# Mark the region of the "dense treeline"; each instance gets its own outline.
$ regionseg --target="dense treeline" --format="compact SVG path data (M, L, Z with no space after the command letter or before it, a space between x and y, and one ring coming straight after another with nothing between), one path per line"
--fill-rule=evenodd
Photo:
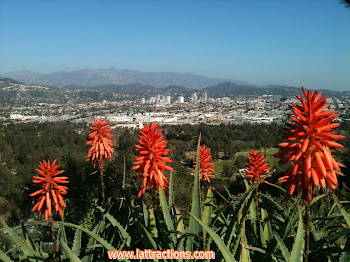
M58 163L69 178L70 183L67 198L69 203L66 213L66 219L78 223L84 221L91 205L95 199L100 198L100 186L96 171L86 159L87 152L86 139L89 125L81 123L75 124L63 123L21 124L0 127L0 215L6 218L10 224L15 224L31 216L32 199L28 195L35 190L32 184L32 178L40 161L57 159ZM197 138L202 133L202 143L207 145L211 150L214 160L234 160L232 164L238 168L244 166L244 157L235 159L234 153L253 149L262 150L275 147L282 141L283 126L273 123L256 125L249 124L235 125L227 125L223 124L216 126L203 124L197 125L191 125L163 126L165 137L169 142L168 146L173 161L172 166L175 170L174 177L174 185L176 189L175 200L178 206L188 208L191 190L190 184L194 182L190 171L193 165L194 158L189 157L187 153L195 151ZM113 132L116 151L111 162L106 164L105 177L106 193L107 197L119 198L123 196L119 192L123 182L123 175L125 169L126 189L132 196L136 196L140 186L140 181L135 181L132 177L133 173L132 169L134 158L134 145L138 142L137 130L115 128ZM219 190L224 186L230 188L231 192L237 194L245 190L242 182L231 179L213 179L211 184ZM345 145L345 149L337 150L336 154L340 161L350 167L349 138L340 142ZM338 133L350 137L350 124L347 120L341 126ZM341 189L350 181L349 169L342 169L347 176L339 178ZM271 179L276 182L283 169L277 165L272 167L277 170ZM346 194L346 185L341 194ZM236 172L234 168L230 168L232 172Z
M196 141L193 137L198 137L200 132L202 135L202 143L206 145L210 148L214 160L219 160L219 152L223 152L223 159L232 159L234 154L234 153L251 149L256 149L272 147L276 147L280 141L282 133L282 127L276 123L255 125L247 123L240 125L227 124L215 125L208 125L204 124L196 125L184 125L170 126L166 127L166 138L177 146L177 144L174 140L184 141L185 142L192 141L191 150L190 148L186 151L194 150ZM179 142L179 146L184 143ZM177 153L181 155L181 151Z

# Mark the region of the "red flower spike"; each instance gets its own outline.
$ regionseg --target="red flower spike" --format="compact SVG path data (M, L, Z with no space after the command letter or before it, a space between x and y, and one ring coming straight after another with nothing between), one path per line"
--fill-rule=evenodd
M290 197L296 189L303 194L304 203L307 204L312 200L313 191L321 187L325 189L327 186L332 190L338 187L337 175L341 174L339 164L334 160L329 147L342 148L343 146L334 140L344 139L344 136L334 134L333 128L338 127L340 123L329 123L340 115L333 111L324 111L330 106L326 102L326 96L321 97L322 92L315 91L307 92L303 87L302 89L305 99L298 95L296 96L302 105L292 103L292 109L295 115L290 117L294 124L286 124L285 133L284 138L290 141L279 144L281 148L280 152L274 155L282 158L279 162L281 164L290 162L294 163L285 172L285 176L279 179L279 183L287 183L287 189L286 198Z
M70 183L67 181L68 177L62 176L56 176L61 174L65 171L63 170L58 171L59 165L56 165L56 159L51 165L49 160L47 163L46 161L40 162L39 167L41 169L36 169L40 176L33 176L33 183L41 188L41 189L29 195L34 196L40 195L37 202L31 211L33 212L37 210L41 218L44 211L45 213L45 220L47 221L53 217L52 206L56 209L54 210L59 212L60 216L63 217L62 207L67 207L63 199L62 195L66 194L68 187L60 185L59 184Z
M160 185L167 194L168 194L167 188L169 184L165 176L164 175L164 171L167 170L171 171L174 169L169 166L165 163L172 163L169 157L166 157L170 149L165 149L167 141L163 140L164 137L161 133L162 129L156 130L159 126L155 121L150 124L143 127L140 131L141 135L138 135L140 139L138 140L139 145L135 145L137 151L136 160L134 163L136 165L131 169L143 174L138 176L134 177L136 179L143 178L143 187L139 192L138 197L145 193L147 185L153 190L156 191Z
M246 170L244 178L245 179L249 180L255 183L261 179L270 169L268 166L268 163L266 163L264 155L260 152L256 152L252 150L251 149L249 157L248 158L248 162L246 165ZM263 183L269 184L270 183L264 180ZM267 176L271 178L271 175Z
M212 159L212 157L210 153L210 149L203 145L204 146L200 146L199 158L200 166L199 165L200 180L207 180L210 184L210 180L209 177L215 177L215 175L209 173L216 172L211 168L215 166L213 165L215 164L211 163ZM194 162L194 168L196 168L196 162ZM194 173L195 173L195 171L191 171Z
M98 164L100 169L104 168L103 167L103 159L107 159L111 162L111 156L114 151L113 147L113 143L111 139L113 135L109 133L111 130L106 120L93 120L92 126L88 127L93 131L89 131L87 146L90 148L88 152L87 161L92 161L94 168Z

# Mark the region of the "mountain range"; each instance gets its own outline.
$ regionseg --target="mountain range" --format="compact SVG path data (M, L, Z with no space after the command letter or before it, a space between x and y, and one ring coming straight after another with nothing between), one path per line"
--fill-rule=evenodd
M128 70L119 70L113 69L100 69L96 70L88 69L80 70L69 72L59 72L48 74L37 73L26 70L19 71L0 75L3 78L1 84L3 86L12 79L27 84L56 87L72 90L80 90L106 92L143 96L152 96L158 94L169 94L173 96L180 95L191 96L193 92L207 91L210 96L228 96L232 95L241 96L257 96L266 94L273 95L280 95L284 97L293 96L296 94L301 94L301 88L277 85L268 85L262 86L252 85L239 81L228 81L227 79L211 78L204 76L191 74L169 73L151 73ZM350 91L346 91L322 90L324 94L335 97L350 95Z
M164 95L169 94L173 96L182 95L189 97L195 92L201 92L206 91L211 96L217 97L224 96L250 96L273 95L280 95L283 97L293 97L297 94L302 95L301 88L285 86L274 85L259 87L261 86L242 84L238 84L231 82L223 82L218 84L200 89L188 88L181 86L170 86L159 88L149 85L135 84L121 85L111 84L96 86L76 86L72 85L63 87L63 88L73 90L82 90L118 93L119 94L125 94L143 96L153 96L159 94ZM333 97L341 97L350 95L350 91L321 90L326 95Z
M302 95L301 88L277 85L263 86L264 87L244 84L238 84L227 81L229 82L224 82L201 89L189 88L177 85L173 85L164 87L157 88L151 85L135 84L117 85L119 84L108 84L92 86L74 85L70 85L59 88L55 87L40 89L41 97L46 97L48 93L52 93L61 92L65 95L65 90L70 90L70 95L76 94L92 96L90 95L97 92L103 96L109 93L131 95L141 96L145 97L154 96L158 94L163 95L169 94L175 97L181 95L189 98L193 93L206 91L210 97L233 96L250 96L273 95L280 95L283 97L293 97L297 94ZM7 78L0 78L0 93L7 93L10 91L3 91L2 88L23 83ZM350 95L350 91L320 90L326 95L333 97L342 97ZM12 97L15 94L11 94Z
M199 89L218 84L222 82L231 81L240 84L246 84L241 81L235 81L231 79L214 78L210 78L206 76L188 73L160 72L143 72L131 70L119 70L112 68L109 69L96 69L98 70L88 69L76 70L71 72L61 71L48 74L38 73L26 70L19 71L1 74L0 77L9 78L28 84L35 84L47 86L63 87L73 85L90 87L91 86L97 86L109 84L125 85L138 83L144 85L150 85L158 88L170 86L181 86L189 88L197 88Z

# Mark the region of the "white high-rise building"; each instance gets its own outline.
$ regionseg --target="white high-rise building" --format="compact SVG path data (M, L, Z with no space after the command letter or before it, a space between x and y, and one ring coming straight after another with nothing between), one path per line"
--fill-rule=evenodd
M205 90L204 94L203 101L205 103L207 103L208 99L207 92Z
M141 104L145 104L146 101L145 98L141 98Z
M194 93L191 97L191 101L192 103L197 104L198 102L198 98L196 93Z
M156 97L151 97L149 100L150 105L151 104L155 104L156 102Z
M171 104L171 97L172 96L169 95L165 96L165 102L163 103L167 104Z
M184 97L183 96L179 96L178 99L178 103L184 103Z

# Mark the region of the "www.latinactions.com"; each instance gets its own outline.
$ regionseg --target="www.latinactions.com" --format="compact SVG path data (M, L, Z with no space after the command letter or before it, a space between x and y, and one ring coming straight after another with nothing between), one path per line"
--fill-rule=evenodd
M180 251L172 249L163 250L163 251L158 250L144 249L145 250L136 249L136 252L132 251L107 251L109 259L215 259L215 252L210 250L204 251L194 251L193 253L190 251Z

